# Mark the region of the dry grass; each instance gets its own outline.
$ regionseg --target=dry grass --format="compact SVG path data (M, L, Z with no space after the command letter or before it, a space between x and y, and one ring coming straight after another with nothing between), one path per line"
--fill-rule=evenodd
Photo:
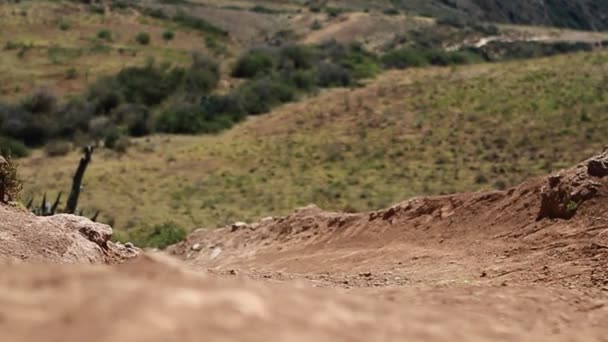
M28 93L34 88L44 86L50 88L59 95L76 94L102 75L113 74L125 66L142 64L149 58L180 65L189 63L191 52L195 50L205 51L205 40L198 33L180 29L169 23L142 17L133 11L107 13L103 15L89 12L82 6L72 3L39 1L14 4L0 4L0 21L3 25L0 34L0 77L3 81L0 87L0 99L17 99ZM151 45L142 46L133 39L138 32L149 32L152 38ZM174 41L166 42L162 39L162 32L169 27L176 32ZM108 41L96 37L99 30L110 30L113 38ZM73 77L68 76L72 67L76 73ZM61 22L68 26L66 30L61 29ZM18 46L13 49L7 49L11 44Z

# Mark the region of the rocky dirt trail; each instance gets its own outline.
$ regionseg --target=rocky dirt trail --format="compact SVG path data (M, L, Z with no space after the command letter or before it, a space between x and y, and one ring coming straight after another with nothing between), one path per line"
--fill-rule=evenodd
M165 252L135 256L139 250L107 242L108 227L68 217L37 218L3 207L0 212L0 254L8 256L0 264L0 341L228 341L441 341L451 339L473 341L608 341L608 150L572 168L527 182L509 190L412 199L380 211L356 214L326 212L314 206L303 208L286 217L267 218L258 223L237 223L221 229L195 231L184 241ZM22 262L26 261L97 263L102 265L63 265Z

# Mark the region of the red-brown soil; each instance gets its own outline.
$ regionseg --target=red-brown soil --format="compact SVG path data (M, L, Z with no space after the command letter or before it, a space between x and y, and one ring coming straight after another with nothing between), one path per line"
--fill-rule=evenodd
M608 341L608 169L608 150L574 167L525 183L510 190L413 199L381 211L359 214L329 213L310 205L286 217L270 218L251 224L239 223L218 230L199 230L167 251L183 261L169 260L165 255L149 255L115 266L37 265L11 261L0 264L0 340L13 341L345 341L432 341L455 340L478 341Z

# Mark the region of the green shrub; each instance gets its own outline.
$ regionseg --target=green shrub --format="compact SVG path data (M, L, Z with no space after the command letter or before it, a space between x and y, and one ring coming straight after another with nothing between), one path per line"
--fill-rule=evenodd
M326 14L327 12L328 16L333 18L339 16L342 12L343 14L344 10L340 8L332 7L327 7L326 10Z
M70 22L63 20L61 20L58 26L61 31L66 31L70 29L71 27L71 26Z
M76 79L78 76L78 72L76 68L74 67L70 67L66 72L66 79L71 80Z
M183 79L184 75L184 70L179 68L167 70L152 64L142 67L129 67L121 70L115 79L118 89L125 100L131 103L140 103L149 106L157 105L177 90Z
M282 68L309 69L317 63L318 59L317 52L312 48L308 46L291 44L282 47L279 51L279 66Z
M162 33L162 38L167 42L173 40L175 36L174 32L170 30L167 30Z
M47 90L43 89L39 89L34 92L23 100L22 105L23 108L28 111L35 114L47 113L51 113L55 110L57 103L57 98L51 93Z
M251 78L270 73L274 69L276 62L276 57L274 53L269 50L252 50L239 58L232 72L232 77L243 78Z
M129 230L121 234L118 234L117 238L124 243L131 242L139 247L152 248L158 248L163 249L171 245L179 242L185 239L187 233L185 229L175 223L168 222L163 224L150 227L142 227Z
M153 131L153 125L152 116L148 107L143 105L129 104L124 104L112 111L112 118L113 122L120 125L128 135L135 137L140 137L151 134Z
M383 9L383 13L387 15L397 15L399 14L399 10L395 8L388 8L384 10Z
M192 106L185 106L180 108L172 109L163 112L159 117L156 124L157 130L167 133L196 134L205 130L205 122L203 114L201 113L199 109Z
M109 41L112 39L112 35L111 31L104 29L97 31L97 38L104 40Z
M419 67L427 65L429 63L425 55L419 51L411 49L401 49L389 52L382 56L381 60L384 67L387 68L403 69L413 67Z
M193 61L189 70L185 73L184 80L184 84L186 92L198 96L211 92L218 84L220 77L220 72L219 65L213 60L205 55L195 54L193 57Z
M201 100L201 111L210 117L229 117L232 122L237 122L243 119L247 115L244 104L244 100L238 90L225 95L214 95L204 96Z
M183 26L187 27L204 32L216 35L223 36L228 36L228 32L218 27L211 24L205 20L201 18L195 16L191 16L184 13L180 12L173 17L173 21Z
M351 85L353 82L353 78L351 74L348 70L341 66L336 64L324 62L319 65L318 70L318 85L322 87L343 87Z
M26 146L20 141L5 137L0 137L0 155L9 155L18 158L27 157L30 152Z
M320 30L322 27L321 23L317 20L314 20L310 27L311 30Z
M290 86L282 80L275 77L265 77L250 82L238 90L241 97L242 95L244 109L249 114L255 115L269 112L274 106L295 100L296 96L296 92L294 88Z
M280 12L278 11L261 5L257 5L253 7L252 6L251 11L258 13L269 14L275 14Z
M314 5L312 5L309 7L309 11L313 13L320 13L322 9L320 6Z
M149 44L151 39L149 33L143 32L139 32L135 37L135 39L139 44L143 45L147 45Z
M104 147L110 149L115 149L119 140L122 136L119 130L114 127L114 128L108 130L104 138Z
M63 156L67 155L72 149L72 145L70 142L62 141L51 141L46 144L44 150L46 155L50 157L54 157Z
M287 81L293 86L298 89L309 92L315 89L317 84L318 76L317 72L314 70L296 70L286 75Z

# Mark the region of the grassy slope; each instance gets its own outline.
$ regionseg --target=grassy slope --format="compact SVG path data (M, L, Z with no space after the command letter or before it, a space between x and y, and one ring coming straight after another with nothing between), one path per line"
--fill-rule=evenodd
M0 34L0 99L17 99L29 93L33 88L44 86L51 88L56 94L75 94L102 75L114 74L127 65L141 65L149 58L181 65L190 63L190 53L196 50L205 51L205 40L199 33L182 29L170 23L140 16L131 11L115 12L103 15L90 12L83 6L68 2L26 1L18 4L0 4L0 21L3 25ZM140 32L148 32L151 36L151 43L145 47L135 41L134 36ZM97 38L98 31L103 29L112 31L112 41L107 41ZM168 42L163 41L162 32L168 28L175 32L175 40ZM20 56L20 48L6 49L7 44L24 44L32 47ZM67 71L74 67L78 77L69 80ZM61 21L70 25L67 30L60 30Z
M608 52L557 57L523 62L439 69L435 68L386 73L363 88L352 90L337 89L325 92L316 97L282 107L271 114L251 119L235 129L217 136L189 137L155 137L139 141L123 158L100 150L86 176L82 207L102 209L104 221L113 219L117 228L133 227L146 223L157 223L171 219L192 228L283 213L312 202L329 209L374 209L417 195L457 192L515 184L529 177L572 164L605 144L604 134L608 129L606 114L608 107ZM39 153L22 162L22 175L26 181L26 193L67 190L78 158L76 154L48 160Z

